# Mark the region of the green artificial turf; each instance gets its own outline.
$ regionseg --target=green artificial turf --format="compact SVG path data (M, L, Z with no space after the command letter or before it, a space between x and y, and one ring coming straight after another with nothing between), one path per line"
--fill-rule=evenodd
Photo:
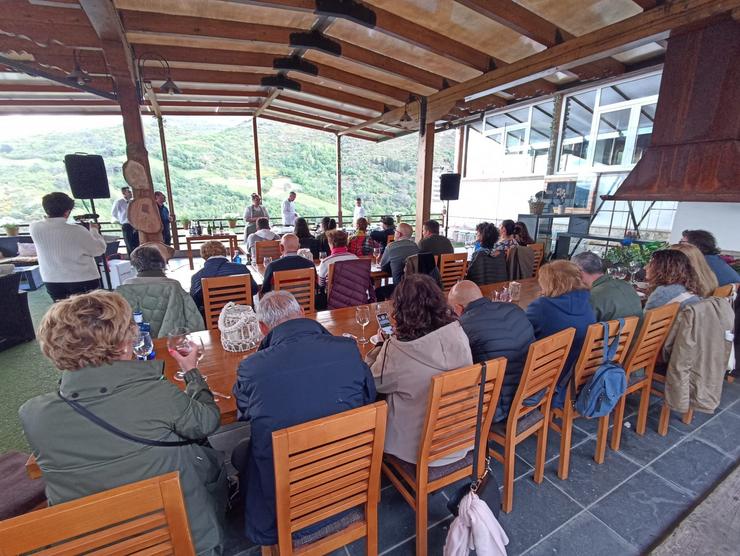
M0 391L2 398L0 405L0 454L10 450L29 451L18 417L18 408L27 400L40 394L54 391L58 385L59 373L41 353L38 342L34 340L0 352ZM41 319L52 303L43 287L33 292L28 292L28 301L35 329L37 329Z

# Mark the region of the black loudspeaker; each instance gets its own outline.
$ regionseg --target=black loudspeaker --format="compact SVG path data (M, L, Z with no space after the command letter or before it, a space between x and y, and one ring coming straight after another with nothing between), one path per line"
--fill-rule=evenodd
M440 200L444 201L451 200L458 200L461 177L461 175L457 173L448 173L440 175Z
M110 198L110 193L108 180L104 162L102 156L98 155L76 154L67 154L64 159L66 169L69 182L73 197L77 199L95 199Z

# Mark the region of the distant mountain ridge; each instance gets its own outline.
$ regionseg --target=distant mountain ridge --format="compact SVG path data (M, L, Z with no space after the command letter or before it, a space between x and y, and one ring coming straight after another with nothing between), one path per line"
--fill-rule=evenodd
M251 120L219 117L205 118L165 117L167 149L177 218L210 218L242 215L256 184ZM103 155L106 164L112 199L97 201L96 208L104 219L109 219L111 201L119 196L118 190L124 183L120 170L125 158L124 136L120 125L70 132L33 135L0 142L0 222L29 222L42 217L40 198L50 191L69 191L63 160L65 154L80 152ZM335 135L267 120L259 120L260 157L265 204L273 218L280 218L280 204L290 189L298 192L297 211L303 215L336 214L336 160ZM415 209L415 186L417 135L411 135L378 144L351 138L342 138L342 156L343 212L351 214L355 196L363 197L369 214L413 213ZM163 168L156 120L145 119L145 131L155 189L165 191ZM454 154L454 133L437 134L435 166L452 169ZM87 210L78 203L80 213Z

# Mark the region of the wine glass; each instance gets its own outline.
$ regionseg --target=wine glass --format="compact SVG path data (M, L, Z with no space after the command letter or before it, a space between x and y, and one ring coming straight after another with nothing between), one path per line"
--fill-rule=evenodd
M153 342L149 332L139 331L139 333L133 344L133 351L138 360L146 360L153 350Z
M379 261L381 254L381 250L379 247L375 247L373 250L373 255L375 259L375 262L376 266L379 265Z
M319 254L319 258L322 263L327 257L327 253L324 251L320 251Z
M356 322L362 326L362 337L357 340L361 344L366 344L368 341L365 336L365 327L369 324L370 320L370 312L368 306L357 306L356 309Z
M269 264L273 262L273 258L269 256L264 256L263 261L263 266L266 268Z
M630 279L633 285L637 282L636 277L636 275L641 266L640 262L635 260L629 261Z

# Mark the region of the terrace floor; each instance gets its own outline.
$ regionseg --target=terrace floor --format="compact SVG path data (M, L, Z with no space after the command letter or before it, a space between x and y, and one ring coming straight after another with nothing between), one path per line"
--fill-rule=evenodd
M550 430L544 483L537 485L532 481L535 441L528 438L517 451L514 509L510 514L501 514L500 521L510 539L507 550L510 555L566 554L570 556L601 554L618 555L640 554L652 549L682 519L740 462L740 382L725 383L720 407L713 416L696 412L692 425L683 425L678 414L672 414L668 436L660 437L656 431L660 406L657 398L651 407L647 433L641 438L634 433L637 397L629 399L620 452L607 451L605 464L597 466L592 458L595 447L596 423L580 419L575 423L569 480L561 481L556 477L560 435ZM58 376L41 354L36 341L0 352L0 372L6 403L0 404L0 450L27 449L17 419L17 409L26 399L55 388ZM384 479L379 512L379 547L381 554L413 554L415 549L414 513L392 486ZM458 485L453 485L429 497L429 554L441 554L451 518L446 509L447 494L455 491ZM260 551L243 538L243 514L240 503L228 513L226 555L256 554ZM44 288L28 294L35 325L51 303ZM335 554L364 555L363 543L356 543ZM186 262L172 273L188 284L190 272ZM493 472L500 486L502 480L502 465L492 461Z

